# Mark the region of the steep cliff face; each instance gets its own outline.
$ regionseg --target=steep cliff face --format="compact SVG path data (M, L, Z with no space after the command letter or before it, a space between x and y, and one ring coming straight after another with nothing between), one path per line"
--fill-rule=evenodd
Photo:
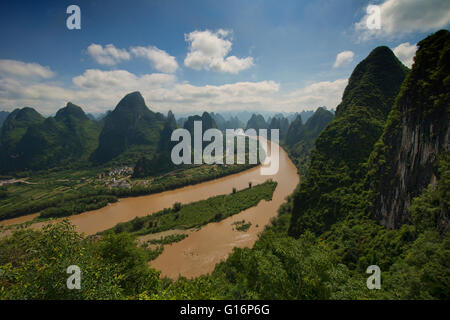
M359 215L366 210L363 192L360 187L367 173L366 163L375 145L382 133L388 113L397 95L408 70L396 57L388 47L377 47L356 67L351 76L344 92L342 101L337 108L335 117L320 134L315 141L315 148L311 154L311 161L308 170L308 177L302 184L299 191L293 198L293 206L290 230L291 235L298 236L308 229L318 234L330 229L331 225L348 217Z
M421 194L429 184L435 185L438 179L437 165L438 159L442 154L449 151L450 68L450 31L442 30L419 42L419 48L416 55L415 62L410 73L403 84L400 93L390 114L382 136L377 144L369 160L369 172L367 181L372 191L373 208L372 213L373 217L388 228L396 228L409 220L408 209L413 198Z

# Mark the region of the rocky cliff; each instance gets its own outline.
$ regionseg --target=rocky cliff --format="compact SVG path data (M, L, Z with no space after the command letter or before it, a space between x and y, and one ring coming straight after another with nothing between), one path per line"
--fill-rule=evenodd
M377 144L369 160L369 172L367 181L372 191L373 208L372 213L373 217L388 228L396 228L409 220L408 209L413 198L421 194L429 184L436 185L438 178L437 164L440 157L449 150L450 66L450 31L442 30L419 42L414 64L411 71L402 86L400 93L390 114L382 136ZM448 218L443 214L440 224L448 224Z
M375 144L382 135L386 120L393 103L407 74L408 70L397 58L389 48L382 46L374 49L353 71L343 95L342 101L337 108L336 115L315 140L315 147L311 153L311 157L307 178L302 184L298 193L293 196L293 206L290 230L291 235L298 236L308 229L318 234L328 230L333 224L350 216L356 216L365 211L365 202L364 193L360 186L366 176L366 164Z

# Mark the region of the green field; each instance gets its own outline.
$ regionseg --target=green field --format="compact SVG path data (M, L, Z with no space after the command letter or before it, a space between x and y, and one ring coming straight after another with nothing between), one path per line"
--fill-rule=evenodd
M110 172L116 172L115 168L100 168L74 171L70 170L58 171L51 170L34 174L24 178L25 182L19 182L2 187L0 195L0 220L17 217L32 213L41 212L40 219L46 218L67 216L102 207L118 200L116 198L142 195L156 193L206 181L242 171L250 168L254 165L246 165L216 166L203 165L197 166L184 167L166 174L145 179L132 179L131 174L123 173L109 175Z

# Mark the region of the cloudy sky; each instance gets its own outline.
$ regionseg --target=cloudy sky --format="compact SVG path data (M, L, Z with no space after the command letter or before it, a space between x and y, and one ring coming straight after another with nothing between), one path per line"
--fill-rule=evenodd
M236 110L298 111L315 109L320 106L335 108L339 102L351 71L375 46L388 45L403 63L411 67L416 49L416 43L434 31L450 27L450 0L394 0L368 1L353 0L275 1L241 0L169 1L165 0L93 1L62 1L0 1L0 110L9 110L30 105L45 115L52 114L70 101L83 107L86 112L102 112L113 108L126 93L138 90L143 94L149 107L156 111L166 112L170 109L176 112ZM77 4L81 10L81 30L69 30L66 26L67 6ZM379 5L381 29L369 29L366 22L374 17L367 10L368 5Z

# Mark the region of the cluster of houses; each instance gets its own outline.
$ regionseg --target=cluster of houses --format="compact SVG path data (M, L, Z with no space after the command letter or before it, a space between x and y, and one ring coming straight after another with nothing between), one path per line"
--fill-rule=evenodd
M122 166L124 167L119 167L112 169L108 172L108 176L112 177L117 176L127 176L132 174L133 172L133 168L128 166Z
M129 182L125 179L121 180L117 180L114 178L112 178L108 183L107 181L107 185L112 188L131 188L131 186Z
M110 177L110 179L105 180L105 184L111 188L130 188L131 186L129 182L128 182L126 178L132 174L134 168L126 166L121 166L123 167L118 167L110 170L109 172L105 173L101 173L98 175L98 179L104 179Z

